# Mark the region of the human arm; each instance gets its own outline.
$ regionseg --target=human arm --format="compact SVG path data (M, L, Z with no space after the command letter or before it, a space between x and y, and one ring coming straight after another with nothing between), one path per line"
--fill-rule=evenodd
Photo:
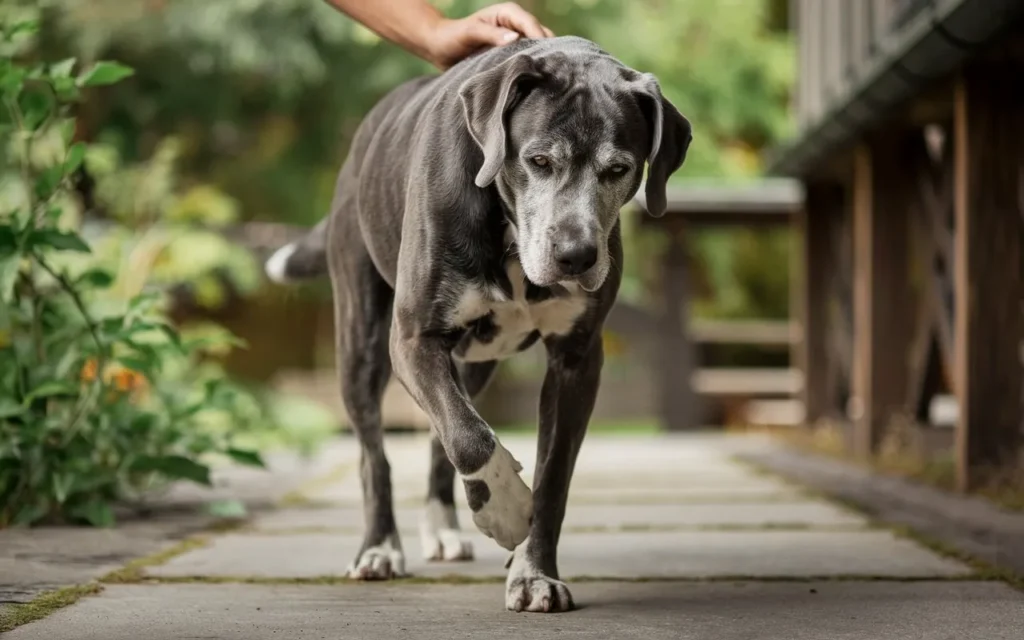
M523 36L530 38L553 37L552 32L541 24L534 16L513 2L490 5L462 19L449 19L426 0L325 0L331 5L385 39L444 70L481 48L508 44Z

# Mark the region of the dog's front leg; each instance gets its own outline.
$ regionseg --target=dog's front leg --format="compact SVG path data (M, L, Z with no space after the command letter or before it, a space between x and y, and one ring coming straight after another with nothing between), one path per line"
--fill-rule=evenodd
M506 584L506 607L514 611L549 612L567 611L573 608L573 600L565 583L559 580L557 564L557 547L565 513L570 483L576 461L597 396L603 359L603 353L600 336L596 335L563 339L548 343L548 369L541 392L537 458L534 482L534 511L529 538L513 552Z
M404 333L397 327L392 332L391 353L395 374L429 418L436 435L452 464L463 477L467 498L476 526L503 547L512 550L527 537L532 509L532 497L529 489L518 474L523 468L501 444L492 430L476 411L466 393L451 357L451 346L445 338Z

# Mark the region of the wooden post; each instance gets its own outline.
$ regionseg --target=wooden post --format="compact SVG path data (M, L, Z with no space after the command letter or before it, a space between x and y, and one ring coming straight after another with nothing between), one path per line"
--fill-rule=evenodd
M908 278L907 259L907 229L909 220L906 194L914 184L901 169L901 144L889 138L895 144L863 144L855 150L853 199L854 283L854 357L853 361L854 445L857 456L868 457L874 454L893 413L904 406L907 384L907 350L912 309L907 303Z
M1019 82L1005 82L1005 78L1020 77L1021 69L990 64L967 69L957 82L954 101L955 205L955 385L959 403L959 419L956 436L958 490L968 491L985 483L994 473L1013 464L1021 446L1021 397L1024 380L1021 361L1021 342L1024 337L1022 302L1024 298L1024 218L1021 201L1021 161L1024 150L1024 95Z
M685 313L689 308L688 256L684 243L675 225L668 225L669 245L664 256L662 270L662 314L659 320L661 338L658 342L656 356L658 368L658 401L663 424L667 430L674 431L693 429L700 426L701 415L697 396L691 383L696 369L692 344L685 332L686 320Z
M795 284L794 315L800 322L802 340L796 349L795 360L803 375L804 383L802 397L807 425L811 425L836 409L831 403L835 399L829 387L829 312L828 307L835 260L831 239L831 228L843 205L842 188L835 185L811 184L807 186L805 205L795 218L798 238L801 243L799 272L801 277Z

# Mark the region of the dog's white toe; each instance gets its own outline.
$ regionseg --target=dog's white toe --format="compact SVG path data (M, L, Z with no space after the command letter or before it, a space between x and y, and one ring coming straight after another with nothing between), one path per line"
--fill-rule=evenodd
M559 580L546 576L530 562L526 556L526 543L517 548L510 563L510 568L506 583L506 608L511 611L520 612L524 611L549 613L571 611L575 606L570 592L566 584Z
M562 581L546 576L527 556L529 541L525 541L517 547L506 565L509 569L506 585L506 608L511 611L520 612L524 611L549 613L571 611L575 605L567 585Z
M520 612L530 612L553 613L570 611L575 607L570 591L564 582L543 576L537 576L530 578L523 578L507 583L506 588L506 608L511 611Z
M403 552L388 541L380 545L368 548L361 553L358 559L349 566L347 574L350 579L361 580L387 580L405 576L405 564Z
M465 535L459 528L454 506L446 505L435 499L428 502L423 520L420 526L420 536L424 560L429 561L444 561L451 562L472 560L474 556L472 544L469 540L465 539Z
M496 441L494 451L487 463L476 472L466 476L465 481L468 502L473 513L473 520L479 530L505 548L512 550L527 537L532 516L533 502L531 491L519 475L522 466L501 443Z
M443 529L434 531L421 531L421 537L424 559L428 561L440 561L449 562L468 561L474 559L473 547L471 541L463 539L463 532L452 529Z

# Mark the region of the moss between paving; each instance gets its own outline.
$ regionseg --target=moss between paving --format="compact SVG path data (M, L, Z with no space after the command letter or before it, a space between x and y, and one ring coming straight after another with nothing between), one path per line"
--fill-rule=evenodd
M0 611L0 633L4 633L22 625L42 619L60 609L73 604L84 597L102 592L102 586L94 583L85 585L69 587L45 593L26 604L14 605Z

